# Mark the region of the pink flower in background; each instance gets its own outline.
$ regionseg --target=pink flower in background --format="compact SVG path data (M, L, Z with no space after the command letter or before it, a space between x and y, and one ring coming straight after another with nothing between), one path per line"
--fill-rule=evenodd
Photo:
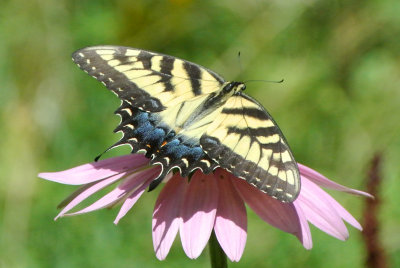
M213 230L221 247L231 261L238 261L241 257L246 243L247 233L247 225L246 204L265 221L273 226L296 236L306 249L311 249L312 243L309 222L328 234L343 241L349 236L344 220L361 231L361 225L335 200L319 186L349 193L371 197L369 194L348 188L331 181L310 168L299 164L302 187L299 197L292 203L282 203L263 193L243 180L235 177L225 170L218 168L214 174L206 174L196 171L189 182L178 174L167 176L165 185L159 195L154 208L152 224L153 243L157 258L161 260L165 259L179 230L183 248L188 257L197 258L205 247ZM59 205L63 208L57 217L81 214L122 203L121 208L114 222L116 224L131 208L146 190L151 182L160 173L160 166L148 166L149 160L140 154L131 154L83 165L64 171L52 173L39 173L41 178L61 183L82 186ZM76 212L69 212L76 206L93 194L116 182L117 187L92 204Z

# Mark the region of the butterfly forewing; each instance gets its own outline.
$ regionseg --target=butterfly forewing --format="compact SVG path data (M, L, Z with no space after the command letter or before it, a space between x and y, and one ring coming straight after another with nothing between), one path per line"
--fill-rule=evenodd
M170 56L138 49L116 46L98 46L85 48L77 51L72 55L74 62L83 70L101 82L108 88L118 95L121 99L126 101L133 106L148 112L158 112L202 94L208 94L218 89L224 81L219 75L203 67L193 63Z
M231 97L225 104L221 112L214 122L209 126L206 132L200 140L200 144L205 152L223 168L227 169L236 176L244 179L262 191L284 202L292 202L297 196L300 189L300 184L298 168L287 143L282 133L272 118L263 107L250 97L243 94L239 94Z

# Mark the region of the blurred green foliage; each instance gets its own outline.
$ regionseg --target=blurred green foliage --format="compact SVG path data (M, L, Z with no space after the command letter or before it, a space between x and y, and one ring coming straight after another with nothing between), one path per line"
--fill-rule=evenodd
M157 51L187 59L215 70L229 80L265 79L286 80L281 84L252 82L248 84L248 93L258 99L271 112L285 134L298 161L315 169L342 184L359 189L365 189L367 169L374 153L381 152L383 156L382 210L379 215L381 236L390 265L400 268L400 181L400 123L400 0L319 0L297 1L282 0L194 1L189 0L145 1L31 0L3 0L0 12L0 185L0 267L160 267L203 267L209 263L207 250L196 261L185 257L178 238L166 261L160 262L154 256L151 238L151 217L157 191L146 194L116 228L112 223L118 209L106 210L53 222L57 204L75 188L43 181L37 178L37 172L62 170L90 161L120 137L111 133L119 121L112 113L120 102L99 83L78 69L70 60L71 52L89 45L108 44L123 45ZM345 242L338 241L316 229L312 229L314 248L307 252L294 237L268 226L249 210L248 242L242 260L229 267L363 267L366 255L360 232L350 227L350 239ZM361 219L363 199L341 193L332 193L356 218ZM129 153L128 147L109 152L108 156ZM240 51L241 55L240 64L236 54Z

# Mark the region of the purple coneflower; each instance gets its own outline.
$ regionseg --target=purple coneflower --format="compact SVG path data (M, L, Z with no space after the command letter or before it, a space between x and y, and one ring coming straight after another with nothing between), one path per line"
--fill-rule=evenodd
M328 234L340 240L345 240L349 236L344 220L361 231L361 225L334 199L319 186L349 193L371 197L368 193L348 188L333 182L310 168L299 164L302 188L299 197L292 203L282 203L263 193L243 180L220 168L216 169L214 174L204 174L197 170L189 181L178 174L167 176L165 185L159 195L154 208L152 224L153 243L157 258L161 260L165 259L179 230L183 248L188 257L197 258L205 247L213 230L222 249L231 261L238 261L241 257L246 243L247 233L247 220L245 203L266 222L273 226L296 236L307 250L313 246L308 221ZM116 224L132 207L160 172L160 166L148 166L149 160L140 154L131 154L82 165L65 171L50 173L39 173L41 178L65 184L83 185L60 204L63 208L57 217L81 214L122 203L122 206L114 222ZM75 212L69 212L76 206L93 194L114 183L117 187L87 207Z

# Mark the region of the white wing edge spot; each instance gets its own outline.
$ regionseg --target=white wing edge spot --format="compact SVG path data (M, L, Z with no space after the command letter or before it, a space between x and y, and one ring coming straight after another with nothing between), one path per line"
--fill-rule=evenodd
M170 159L167 157L162 158L165 160L167 166L168 164L169 166ZM161 163L160 162L160 164L161 164Z
M132 116L132 112L131 109L127 108L122 109L120 110L123 111L129 114L129 116Z
M140 52L140 50L127 49L125 55L126 56L138 56Z
M99 55L110 55L115 54L115 50L107 49L100 49L96 50L96 53Z
M211 163L207 160L203 159L199 161L202 162L206 164L208 168L209 167L211 166Z

